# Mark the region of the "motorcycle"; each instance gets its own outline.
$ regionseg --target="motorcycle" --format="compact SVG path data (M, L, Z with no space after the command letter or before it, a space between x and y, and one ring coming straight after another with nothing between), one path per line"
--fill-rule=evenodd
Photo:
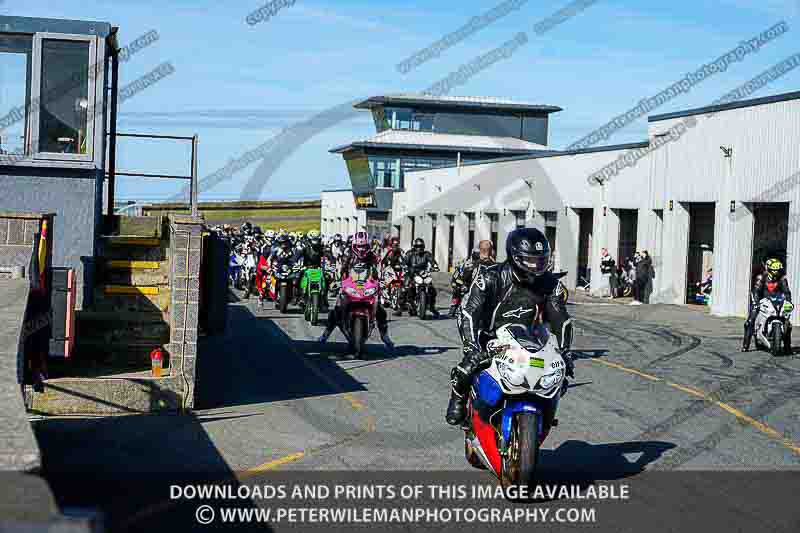
M633 277L626 274L618 275L619 284L618 291L618 297L628 297L632 296L633 292Z
M229 259L229 285L241 290L240 284L241 271L244 260L237 252L231 252Z
M389 307L395 311L398 315L401 313L400 307L403 288L403 275L401 270L396 270L391 267L386 267L383 272L382 281L381 302L384 307Z
M240 272L240 280L239 284L244 292L243 298L248 299L251 293L255 294L255 283L257 260L252 252L247 252L243 259L243 263Z
M454 276L452 282L451 280L452 295L449 315L451 318L456 316L459 307L460 307L463 296L468 290L461 275Z
M325 292L325 276L322 268L306 268L300 281L300 289L303 296L303 302L304 318L314 326L317 326L319 322L319 315L322 304L321 300L322 296Z
M409 289L408 300L410 305L409 310L409 314L418 316L420 319L425 320L428 310L433 309L435 305L433 281L430 270L426 270L413 274L413 281Z
M467 405L467 416L465 428L465 458L473 467L490 469L500 480L504 488L534 485L539 459L539 450L552 428L558 425L556 414L559 402L566 390L566 365L557 348L557 339L542 326L537 326L535 332L520 324L508 324L496 331L496 337L486 344L487 353L492 356L489 367L478 373L473 382Z
M341 295L342 301L343 319L340 327L352 351L356 357L361 358L364 352L365 345L376 326L376 309L380 287L378 281L372 278L368 268L359 266L352 269L349 277L343 279Z
M273 265L268 290L269 297L275 302L275 308L280 310L282 314L286 313L290 302L292 298L294 282L298 272L296 267L287 262L284 262L277 265Z
M777 293L763 297L759 303L759 310L755 320L755 334L756 346L763 346L774 356L780 356L785 352L786 356L791 354L791 343L789 333L789 323L791 314L793 310L793 304L786 300L784 293Z

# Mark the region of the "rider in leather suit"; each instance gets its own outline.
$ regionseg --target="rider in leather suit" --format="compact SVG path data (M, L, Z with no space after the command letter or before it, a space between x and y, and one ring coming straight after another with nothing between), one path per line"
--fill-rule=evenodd
M413 243L412 249L405 255L404 262L404 268L405 300L410 301L408 294L415 275L426 270L438 271L438 267L437 263L430 252L426 251L424 240L420 238L416 238ZM437 319L440 315L439 311L432 305L431 313ZM434 287L430 287L433 291L433 301L436 302L436 291Z
M759 303L765 296L768 290L784 294L786 301L792 302L792 296L783 264L778 258L771 258L764 263L762 272L756 276L753 288L750 294L748 317L744 325L744 337L742 345L742 351L748 352L754 331L755 320L759 310ZM785 347L786 353L791 353L791 323L787 322L786 326Z
M352 242L352 253L348 255L342 269L342 278L347 277L351 268L357 265L365 265L372 273L373 278L378 280L378 257L372 252L366 232L360 231L356 235ZM329 313L325 330L318 340L321 343L325 343L336 327L342 323L342 315L343 311L341 303L342 299L341 293L334 307ZM375 318L382 342L391 351L394 346L388 334L388 317L384 308L378 303L376 307Z
M310 232L307 243L302 250L300 255L300 259L304 268L322 269L323 246L321 237L317 234ZM326 283L324 291L321 295L320 304L322 310L327 310L327 291L328 287Z
M550 262L551 256L549 242L542 232L534 228L521 228L510 232L506 242L507 261L479 270L461 307L458 323L463 345L463 359L451 372L452 391L446 415L447 424L460 425L466 416L466 396L475 374L490 358L485 351L485 344L497 328L510 323L530 325L537 323L549 323L550 330L555 334L570 377L574 377L574 364L569 354L573 333L572 321L563 302L562 293L565 289L559 280L564 274L552 274Z

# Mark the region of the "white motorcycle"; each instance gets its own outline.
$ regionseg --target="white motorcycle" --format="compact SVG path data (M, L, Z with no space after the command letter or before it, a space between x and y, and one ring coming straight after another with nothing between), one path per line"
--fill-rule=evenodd
M535 482L540 447L553 427L557 426L556 413L560 399L566 390L566 363L558 351L557 338L540 325L534 331L522 325L511 324L501 327L496 333L496 338L487 343L487 353L492 356L490 366L475 377L467 406L467 420L465 428L465 457L472 466L489 468L500 480L503 487L532 486Z
M762 298L759 304L759 310L754 324L756 346L763 346L774 356L782 355L785 351L787 355L791 354L790 340L788 331L791 314L793 310L793 304L786 300L783 292Z

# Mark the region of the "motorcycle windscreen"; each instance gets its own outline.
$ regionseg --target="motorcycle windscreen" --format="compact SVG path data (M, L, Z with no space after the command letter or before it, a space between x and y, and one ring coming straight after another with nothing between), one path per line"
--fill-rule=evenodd
M365 283L369 278L369 270L365 267L354 267L350 273L350 278L356 283Z

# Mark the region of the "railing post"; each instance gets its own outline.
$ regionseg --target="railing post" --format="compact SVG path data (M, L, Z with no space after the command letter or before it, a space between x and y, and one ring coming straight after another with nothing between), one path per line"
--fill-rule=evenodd
M191 213L192 217L196 217L199 215L198 208L198 137L196 133L192 138L192 165L191 186L190 191Z
M110 119L109 158L107 200L108 204L107 209L107 215L114 215L116 174L117 128L118 100L119 61L118 50L113 50L111 54L111 74Z

